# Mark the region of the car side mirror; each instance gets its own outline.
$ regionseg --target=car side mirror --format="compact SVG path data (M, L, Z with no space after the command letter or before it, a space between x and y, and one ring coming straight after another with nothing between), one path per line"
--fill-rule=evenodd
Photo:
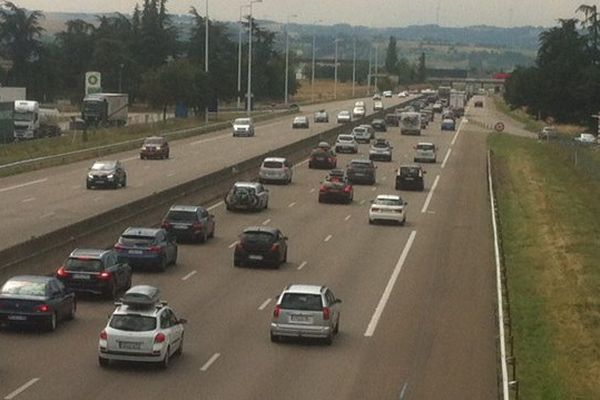
M283 240L288 240L288 238L289 237L285 236L284 235Z
M178 318L178 323L181 324L187 324L188 320L187 322L187 319L180 318L179 320Z
M427 174L427 171L422 171L423 174Z
M374 200L370 200L370 203L373 204L374 204Z
M215 215L214 214L210 214L211 219L212 218L215 218Z
M408 204L408 202L404 202L404 205L407 206Z
M342 303L342 300L338 298L338 299L335 300L335 303Z

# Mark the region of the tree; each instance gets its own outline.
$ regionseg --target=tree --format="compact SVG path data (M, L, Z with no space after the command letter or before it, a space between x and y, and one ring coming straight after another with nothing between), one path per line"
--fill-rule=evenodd
M419 58L419 61L417 69L417 81L420 83L424 83L426 79L426 59L425 54L426 53L422 52Z
M94 26L80 19L66 21L66 31L58 33L56 42L59 50L59 61L61 69L60 73L65 90L63 95L67 95L73 100L77 102L81 101L84 89L84 73L90 69L90 64L94 50Z
M584 14L584 20L580 23L588 29L590 39L589 39L592 56L595 62L599 62L600 60L599 54L600 36L600 19L598 15L597 6L595 5L590 6L588 5L580 5L576 11Z
M391 74L396 72L398 64L397 45L396 40L394 36L390 36L386 54L385 65L386 71Z

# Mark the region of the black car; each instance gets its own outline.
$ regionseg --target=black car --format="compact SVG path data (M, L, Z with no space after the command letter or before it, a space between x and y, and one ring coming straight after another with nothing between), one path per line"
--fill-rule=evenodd
M58 321L73 319L76 311L76 301L75 294L69 290L55 277L43 276L25 275L11 278L0 288L0 326L19 325L38 326L49 331L55 331Z
M395 190L413 190L424 191L424 174L427 172L423 170L421 166L417 165L403 165L398 169L395 182Z
M246 228L241 235L234 251L234 266L239 267L250 265L268 265L277 268L283 263L287 263L287 238L279 229L261 226Z
M373 185L376 181L376 167L373 161L368 159L356 159L351 161L348 165L346 170L346 174L351 183L360 183Z
M121 162L117 160L118 161L95 161L88 172L86 183L87 189L98 187L107 187L115 189L119 187L125 187L127 184L127 174Z
M331 169L336 168L337 164L337 158L334 152L330 149L316 148L311 153L308 165L312 170L313 168L320 169Z
M163 219L162 224L162 228L176 237L178 241L187 240L198 241L202 243L206 242L209 238L213 238L215 233L215 222L214 215L210 214L205 208L197 206L173 205L169 210Z
M392 126L397 127L399 126L399 122L400 120L398 114L392 113L385 115L385 122L387 126Z
M132 266L144 266L149 265L158 267L160 271L165 271L169 265L175 265L177 260L178 250L174 236L163 229L143 228L127 228L121 235L114 247L118 254L119 262L128 264Z
M75 249L56 272L56 277L68 288L77 293L84 293L102 295L112 299L117 299L119 294L126 291L131 287L132 275L132 268L127 264L119 262L117 253L112 250L88 249Z
M371 125L375 131L382 132L386 132L387 130L387 125L385 120L383 119L374 119L371 124Z

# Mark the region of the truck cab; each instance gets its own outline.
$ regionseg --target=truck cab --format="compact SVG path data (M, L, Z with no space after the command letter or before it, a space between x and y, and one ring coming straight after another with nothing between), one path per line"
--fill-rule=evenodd
M14 123L14 136L15 140L19 140L32 139L38 136L38 132L40 127L39 108L39 103L35 101L16 100L14 103L14 111L13 115Z

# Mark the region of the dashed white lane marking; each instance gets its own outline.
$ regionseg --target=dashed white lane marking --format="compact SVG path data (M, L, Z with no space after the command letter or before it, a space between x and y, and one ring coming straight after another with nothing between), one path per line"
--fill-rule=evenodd
M271 221L271 219L267 219L261 223L263 224L261 225L266 225L270 223Z
M262 311L263 310L266 308L271 301L273 299L269 298L265 300L258 308L258 310Z
M26 203L31 202L36 200L36 198L34 197L29 197L27 198L26 198L21 201L22 203Z
M140 158L139 155L135 155L137 156L133 156L120 160L124 162L128 161L132 161Z
M34 378L29 381L5 397L4 396L4 400L10 400L14 398L26 390L40 380L40 378Z
M324 242L327 242L331 240L332 236L331 234L327 236L324 240Z
M99 197L97 197L92 200L95 202L97 202L103 199L102 198L101 196Z
M404 400L407 392L406 391L408 387L408 382L405 382L402 388L400 395L399 400Z
M309 193L313 193L317 190L315 188L311 188L313 189L310 189Z
M216 353L201 367L200 371L205 372L209 369L214 362L220 357L220 353Z
M219 207L224 204L224 201L221 201L207 208L208 211L210 211Z
M371 189L372 191L376 191L377 188L376 187L372 187Z
M456 133L454 136L453 141L452 139L451 145L454 145L461 131L461 129L465 121L463 118L460 123Z
M452 150L453 149L449 148L444 159L442 163L441 168L444 169L452 151Z
M303 261L298 267L297 270L301 270L307 265L307 261Z
M210 138L198 140L191 143L193 146L201 144L224 139L231 136L232 135L226 134L228 135L222 135Z
M42 179L36 180L24 183L3 188L0 189L0 193L25 187L40 183L46 182L48 178L44 178Z
M422 209L420 213L425 213L432 199L435 190L439 181L441 175L437 175L426 199Z
M289 204L288 207L289 208L291 208L295 206L296 204L296 202L293 202Z
M310 160L311 159L306 159L294 165L296 167L301 166L309 162Z
M54 216L55 214L55 212L51 212L44 214L40 216L40 219L48 218Z
M238 244L238 241L236 241L234 242L227 247L230 249L234 247Z
M170 177L177 175L176 174L176 172L172 172L170 173L169 173L165 176Z
M150 169L151 166L149 165L145 165L144 168L144 169L148 170L146 169Z
M365 200L361 200L360 203L360 205L364 205L366 201Z
M347 215L344 220L347 221L351 218L351 215Z
M380 179L383 181L384 181L388 178L385 176Z
M400 257L394 269L386 287L372 317L364 334L365 337L369 337L373 336L386 305L391 295L392 291L415 239L417 231L412 231Z
M194 276L197 272L198 271L195 270L191 271L191 272L187 274L184 277L180 278L184 281L188 280L190 277Z

